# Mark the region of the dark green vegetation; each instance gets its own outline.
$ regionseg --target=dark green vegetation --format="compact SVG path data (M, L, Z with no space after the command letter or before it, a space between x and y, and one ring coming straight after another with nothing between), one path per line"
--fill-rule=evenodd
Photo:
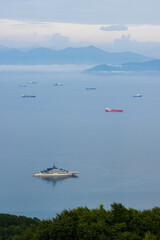
M160 208L156 207L151 210L138 211L132 208L128 209L121 204L113 203L111 206L111 210L105 210L102 205L97 209L93 209L91 210L86 207L85 208L81 207L71 210L64 210L61 214L57 214L57 216L51 220L41 220L41 221L36 218L33 219L25 217L20 217L7 214L0 214L0 240L6 240L10 239L15 240L55 240L99 240L160 240Z

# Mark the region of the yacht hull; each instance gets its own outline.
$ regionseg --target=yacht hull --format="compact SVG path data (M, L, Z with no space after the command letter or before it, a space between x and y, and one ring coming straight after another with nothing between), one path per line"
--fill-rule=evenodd
M60 173L40 173L42 172L33 174L33 176L38 177L62 177L73 176L77 176L75 175L79 172L74 172Z

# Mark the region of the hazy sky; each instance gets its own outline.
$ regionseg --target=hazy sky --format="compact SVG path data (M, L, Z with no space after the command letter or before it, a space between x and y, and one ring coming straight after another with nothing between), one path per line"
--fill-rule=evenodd
M160 0L94 0L13 0L0 0L0 14L1 18L8 18L19 19L23 20L26 19L30 20L49 21L64 22L96 24L160 24L159 14L160 4Z
M160 1L158 0L105 0L36 0L0 0L0 45L5 45L11 47L25 47L40 46L56 48L64 48L70 46L80 46L95 45L104 49L114 51L120 51L129 50L145 53L148 48L148 55L160 56L160 16L159 12L160 6Z

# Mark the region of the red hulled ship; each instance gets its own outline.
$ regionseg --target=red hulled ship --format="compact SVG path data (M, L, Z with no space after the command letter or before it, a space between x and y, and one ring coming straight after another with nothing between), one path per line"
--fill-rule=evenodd
M105 111L108 112L123 112L123 110L119 109L114 109L106 108Z

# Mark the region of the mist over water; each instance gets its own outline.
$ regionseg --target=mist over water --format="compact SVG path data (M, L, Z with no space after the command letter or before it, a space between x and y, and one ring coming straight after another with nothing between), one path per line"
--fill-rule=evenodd
M4 72L0 71L0 158L1 162L0 173L0 212L43 218L50 218L64 209L75 208L79 206L86 206L90 208L95 208L102 204L108 209L113 201L120 202L126 206L141 209L151 208L160 204L160 178L159 174L160 164L160 149L159 145L160 139L160 110L159 106L160 98L160 77L158 73L142 74L125 74L85 75L79 72L35 72L27 71L23 72L9 71ZM35 172L51 167L54 162L58 167L79 172L78 178L56 179L41 179L31 176ZM125 110L121 113L108 113L104 111L106 107ZM36 95L36 98L21 98L22 93L29 95ZM132 98L136 93L141 93L143 98ZM96 87L96 90L86 90L86 87ZM36 81L38 84L30 84L26 81ZM63 83L63 86L54 86L55 83ZM25 83L26 87L19 87Z

